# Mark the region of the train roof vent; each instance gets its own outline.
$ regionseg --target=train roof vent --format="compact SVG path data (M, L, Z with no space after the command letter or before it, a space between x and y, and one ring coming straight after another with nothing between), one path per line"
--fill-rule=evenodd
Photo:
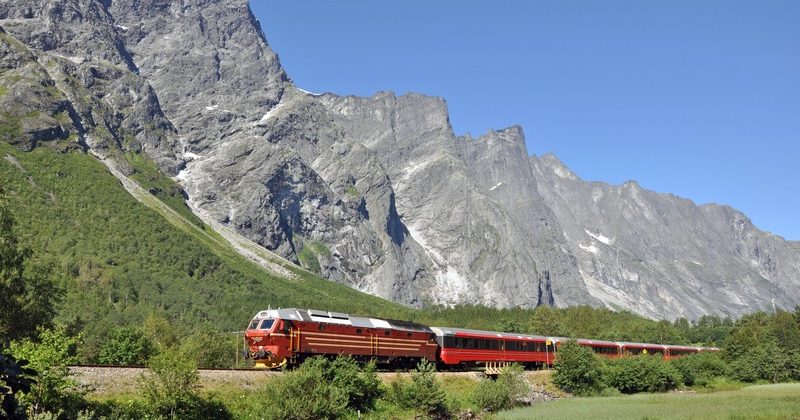
M328 318L329 316L328 312L310 309L308 309L308 313L312 316L319 317L323 317Z
M347 320L349 319L349 315L342 313L334 312L330 312L330 317L333 318Z

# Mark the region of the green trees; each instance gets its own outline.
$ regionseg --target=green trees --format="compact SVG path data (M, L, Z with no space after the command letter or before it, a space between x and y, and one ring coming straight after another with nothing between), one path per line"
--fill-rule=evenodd
M198 329L188 336L184 337L180 345L180 351L196 362L199 367L208 368L229 368L234 367L236 358L236 340L240 338L232 334L215 331L211 325L205 330Z
M37 372L36 381L24 394L21 400L33 416L46 412L59 413L67 417L74 417L88 405L85 398L86 390L82 387L71 377L67 366L78 362L78 355L79 337L70 337L63 328L45 329L40 327L37 331L37 335L33 338L28 338L12 343L11 352L18 358L29 361L31 367Z
M554 365L553 383L565 391L581 396L596 395L604 388L603 367L602 360L597 357L591 349L580 345L573 341L568 341L559 347L557 360Z
M637 356L624 357L607 361L606 378L608 385L613 387L624 393L651 392L663 392L678 387L681 383L681 376L672 365L658 356L648 355L639 355Z
M19 361L13 356L0 353L0 411L0 417L5 418L15 418L22 415L16 396L30 391L35 382L32 378L36 375L36 371L27 367L27 361Z
M119 327L112 329L101 347L97 360L100 364L121 365L143 365L154 352L153 346L151 342L140 329L132 326L126 327Z
M38 326L50 324L55 313L55 307L59 290L49 278L48 266L33 265L29 262L33 252L20 245L14 228L15 222L7 205L5 193L0 188L0 348L8 345L11 340L33 335Z
M688 386L705 386L709 384L716 378L725 377L729 374L728 366L722 359L718 353L704 352L681 357L670 362L681 376L681 381Z
M725 341L723 347L723 357L729 362L731 376L735 379L748 382L761 380L772 382L784 381L789 379L800 380L800 371L798 367L800 363L800 308L796 308L794 312L779 311L773 314L759 313L748 315L736 322L730 334Z

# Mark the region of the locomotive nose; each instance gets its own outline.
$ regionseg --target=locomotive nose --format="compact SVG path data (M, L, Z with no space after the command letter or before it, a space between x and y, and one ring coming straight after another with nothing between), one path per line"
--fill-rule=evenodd
M260 349L253 356L254 359L264 359L269 357L272 353L271 351Z

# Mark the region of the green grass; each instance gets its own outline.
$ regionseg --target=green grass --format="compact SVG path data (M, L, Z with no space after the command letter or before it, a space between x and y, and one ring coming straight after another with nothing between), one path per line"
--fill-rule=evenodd
M682 393L654 394L641 394L621 397L573 398L542 403L531 407L499 413L496 417L500 419L595 419L599 418L632 419L772 419L800 418L800 383L760 385L751 386L738 390L702 394Z
M329 248L323 243L316 241L311 241L306 243L298 255L298 259L302 267L311 272L319 274L321 271L319 260L319 256L329 257L331 253Z
M0 116L0 141L16 141L21 135L20 117L14 115L10 113L2 113Z
M345 191L345 193L349 196L353 198L358 198L360 195L360 193L355 185L348 187Z

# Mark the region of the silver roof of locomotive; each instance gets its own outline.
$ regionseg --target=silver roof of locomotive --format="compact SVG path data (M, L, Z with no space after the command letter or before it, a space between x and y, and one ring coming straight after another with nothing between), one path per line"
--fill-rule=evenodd
M393 329L395 330L432 333L432 330L426 326L408 321L390 320L366 317L356 316L343 313L308 309L287 308L285 309L273 309L263 310L257 313L253 319L276 319L295 320L307 322L318 322L353 326L367 328Z

